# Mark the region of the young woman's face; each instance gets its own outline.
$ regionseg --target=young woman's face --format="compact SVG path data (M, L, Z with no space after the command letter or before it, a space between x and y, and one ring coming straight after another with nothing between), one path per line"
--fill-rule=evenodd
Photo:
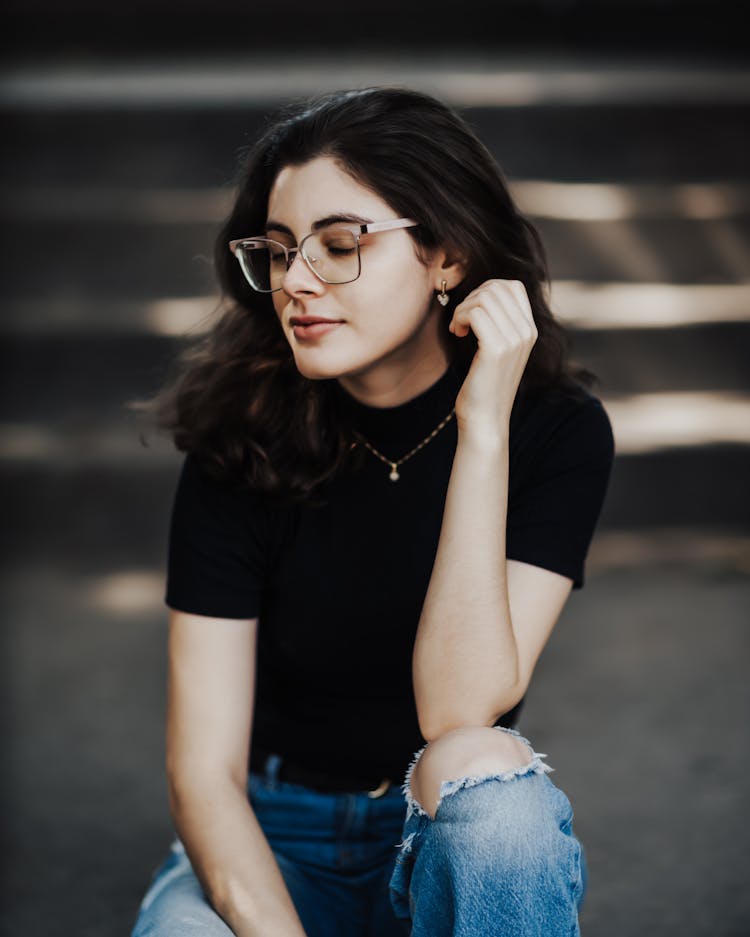
M443 368L448 360L439 342L440 308L435 301L436 291L441 288L439 251L424 264L416 256L414 242L405 229L360 235L361 274L357 280L341 284L326 284L317 277L297 253L280 290L272 294L274 306L300 372L311 379L344 378L372 383L366 375L383 374L383 381L397 380L411 368L430 369ZM275 181L269 197L266 235L292 248L322 220L350 215L349 228L356 230L351 215L363 223L392 220L400 217L384 200L342 171L331 157L320 157L298 166L283 167ZM317 316L341 323L323 330L294 326L291 320L299 316Z

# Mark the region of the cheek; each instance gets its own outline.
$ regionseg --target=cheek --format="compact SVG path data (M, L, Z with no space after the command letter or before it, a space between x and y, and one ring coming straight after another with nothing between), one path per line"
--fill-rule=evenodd
M382 291L376 303L369 303L361 318L355 317L353 323L355 330L353 337L358 332L360 338L364 338L368 346L382 350L394 347L411 339L424 323L429 307L429 300L419 291L412 289L407 291L402 287L391 292L386 290Z
M367 279L369 290L378 303L387 303L390 310L399 311L401 315L412 320L423 316L431 304L432 289L427 270L414 258L401 253L387 257L379 258L377 262L371 264L367 272Z

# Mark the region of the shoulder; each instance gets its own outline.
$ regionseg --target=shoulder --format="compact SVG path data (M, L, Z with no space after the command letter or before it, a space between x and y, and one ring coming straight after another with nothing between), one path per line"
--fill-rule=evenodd
M210 523L220 523L238 529L250 522L255 526L266 519L269 508L266 497L241 480L223 477L212 465L193 452L188 452L184 457L179 474L175 496L174 513L194 526Z
M175 529L189 529L197 535L210 532L219 536L245 540L249 538L269 549L292 530L299 521L300 506L255 488L245 479L225 476L213 466L194 452L185 453L178 480L172 510L172 524Z
M607 469L612 463L615 452L615 442L611 421L600 398L585 387L577 385L572 387L556 387L530 393L517 400L511 418L511 440L516 457L522 461L550 459L562 467L566 464L595 466Z
M220 467L195 452L188 452L184 455L178 484L197 494L229 502L259 502L263 500L263 494L253 489L247 481L224 473Z

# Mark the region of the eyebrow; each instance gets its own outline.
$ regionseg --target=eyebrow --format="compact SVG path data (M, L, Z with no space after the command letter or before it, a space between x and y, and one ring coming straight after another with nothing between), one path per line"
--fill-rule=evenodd
M372 223L372 219L350 213L335 213L316 220L312 225L311 230L316 231L331 224L338 223L344 223L367 224ZM269 219L266 224L264 230L267 234L270 230L283 232L293 237L293 233L289 227L279 222Z

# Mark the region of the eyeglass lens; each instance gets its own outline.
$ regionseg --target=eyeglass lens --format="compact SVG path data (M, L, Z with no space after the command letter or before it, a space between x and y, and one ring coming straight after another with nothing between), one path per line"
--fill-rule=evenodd
M301 243L300 249L307 264L322 281L331 284L351 282L360 275L360 261L357 240L353 232L343 228L326 228L308 235ZM280 243L270 239L257 238L248 241L237 249L238 259L247 279L256 290L268 292L280 289L288 268L286 251ZM288 263L293 262L294 254L290 253Z

